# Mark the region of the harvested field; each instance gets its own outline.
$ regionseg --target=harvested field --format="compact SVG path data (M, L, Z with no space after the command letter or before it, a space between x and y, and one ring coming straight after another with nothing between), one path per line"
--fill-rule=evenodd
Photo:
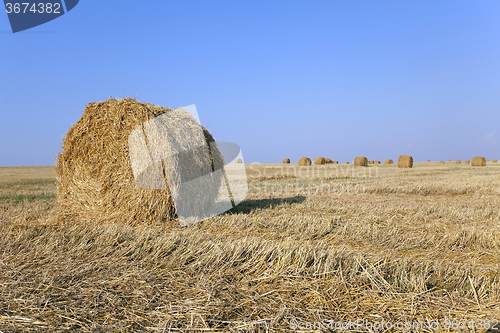
M179 331L290 332L291 321L312 322L330 319L335 321L376 320L411 322L450 318L460 319L499 318L500 308L500 164L489 164L482 168L453 164L433 163L413 163L413 169L399 169L388 164L357 168L350 165L320 165L300 168L297 164L245 164L250 182L247 200L229 212L185 228L176 221L161 224L154 222L138 225L81 223L76 220L47 221L55 207L55 174L52 167L26 168L0 168L0 302L0 331L166 332Z

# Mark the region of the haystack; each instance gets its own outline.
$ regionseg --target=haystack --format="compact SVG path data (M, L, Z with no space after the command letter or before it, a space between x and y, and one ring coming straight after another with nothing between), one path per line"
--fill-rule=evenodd
M183 110L172 110L146 103L142 103L130 98L89 103L80 119L73 125L64 138L61 152L58 156L56 169L57 177L57 195L58 217L82 221L137 223L145 221L168 221L177 215L171 189L177 190L180 183L179 175L193 179L209 174L197 188L201 195L191 197L189 202L203 209L212 207L218 194L221 178L211 171L221 169L225 162L216 146L209 147L214 140L210 133L199 125L191 115ZM178 151L186 151L186 154L171 155L173 147ZM177 138L176 142L163 139L171 136ZM167 150L169 158L167 162L164 155ZM148 135L154 133L163 135Z
M345 162L346 165L351 164L349 162Z
M289 164L290 163L290 159L289 158L285 158L284 160L283 158L283 163L285 164Z
M326 161L324 157L318 157L314 159L314 164L317 165L325 165L326 163Z
M298 162L298 165L301 166L308 166L312 165L311 159L310 159L307 157L301 157Z
M325 158L326 164L333 164L333 160L332 160L329 158Z
M339 162L337 161L333 161L332 164L339 164Z
M445 164L445 162L444 161L440 161L440 164Z
M461 164L462 161L460 159L456 161L456 164Z
M406 155L400 155L398 159L398 168L412 168L413 166L413 160L412 156Z
M381 161L377 161L379 160L375 161L374 160L374 164L381 164Z
M427 163L430 163L430 160L427 160Z
M359 156L354 159L354 166L368 166L368 161L366 157L362 156Z
M236 163L240 164L243 163L243 160L238 158L238 159L235 160L235 164Z
M369 162L368 160L368 164L375 164L375 161L374 160L370 160Z
M393 160L389 159L386 159L384 163L385 164L393 164L394 163Z
M470 160L466 160L465 162L464 160L464 164L468 164L466 165L470 164Z
M491 161L493 162L491 163L497 163L497 160L495 159Z
M473 158L471 164L473 166L486 166L486 158L477 156Z

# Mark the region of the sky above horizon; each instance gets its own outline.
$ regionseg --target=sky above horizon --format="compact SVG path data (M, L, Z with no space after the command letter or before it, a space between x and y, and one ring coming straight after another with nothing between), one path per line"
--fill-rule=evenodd
M7 14L0 15L0 166L52 165L61 147L62 139L71 126L79 120L87 103L115 97L135 96L138 100L172 108L195 104L203 125L212 132L216 140L236 143L241 147L245 162L280 163L285 157L295 162L302 156L313 158L321 156L344 162L362 154L372 160L397 159L400 154L412 155L415 161L470 159L476 155L500 159L500 1L480 1L156 1L140 2L127 0L118 2L82 0L72 11L49 23L12 35Z

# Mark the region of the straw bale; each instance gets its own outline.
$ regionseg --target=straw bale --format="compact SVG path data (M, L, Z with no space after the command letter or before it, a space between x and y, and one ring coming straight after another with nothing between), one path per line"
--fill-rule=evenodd
M175 143L177 148L188 152L185 156L180 153L167 160L160 158L155 161L152 157L166 152L157 147L161 145L171 153L171 146L162 141L154 141L156 137L145 137L145 125L158 124L150 121L173 110L146 103L141 103L132 98L118 99L110 99L105 101L89 103L80 119L71 127L63 140L62 149L57 158L57 214L61 217L71 218L82 221L135 223L145 221L168 221L176 217L176 212L169 186L177 186L179 182L172 172L171 166L182 172L175 174L186 175L191 179L205 175L208 168L210 175L199 189L204 194L191 199L193 204L211 208L218 194L221 178L211 171L222 168L224 161L220 152L215 146L209 147L214 140L210 133L199 125L191 115L182 109L172 114L172 118L162 117L172 122L182 139ZM132 136L143 140L133 141L142 143L137 149L130 145ZM137 176L133 163L144 165L143 172ZM204 139L207 146L199 146L201 134L201 143ZM156 126L155 130L160 131L165 128Z
M354 159L354 166L366 166L368 165L368 161L366 157L362 156L359 156Z
M400 155L398 159L398 168L412 168L413 166L413 160L412 156L406 155Z
M471 163L473 167L474 166L486 166L486 159L483 157L477 156L473 158Z
M392 159L386 159L384 163L385 164L393 164L394 163Z
M283 161L284 164L289 164L290 163L290 159L288 158L284 158Z
M308 166L312 165L311 159L307 157L301 157L298 162L298 165L301 166Z
M322 165L326 164L326 161L324 157L318 157L314 159L314 164L317 165Z

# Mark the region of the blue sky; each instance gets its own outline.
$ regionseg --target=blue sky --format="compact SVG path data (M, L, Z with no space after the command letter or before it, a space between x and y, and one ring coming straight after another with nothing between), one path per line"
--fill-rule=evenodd
M218 140L240 144L246 162L280 162L285 157L291 158L324 156L343 162L362 154L374 160L395 159L401 154L411 154L416 161L468 159L476 155L500 159L500 1L484 1L145 1L104 1L82 0L72 11L55 20L21 33L11 34L7 14L0 14L0 166L53 165L65 133L79 118L88 102L123 96L136 96L140 100L172 108L196 104L202 122Z

